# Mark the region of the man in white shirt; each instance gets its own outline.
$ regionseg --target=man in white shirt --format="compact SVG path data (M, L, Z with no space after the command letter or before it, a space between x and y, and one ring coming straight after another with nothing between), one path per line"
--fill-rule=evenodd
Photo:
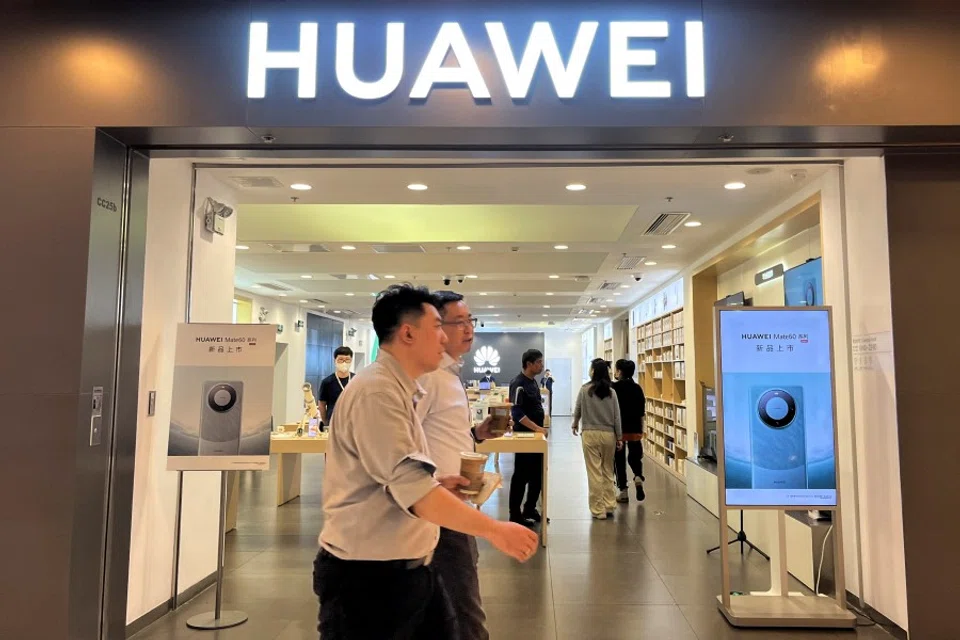
M469 507L452 492L468 481L455 475L453 479L436 476L416 407L426 397L416 379L437 368L444 354L445 332L428 290L398 284L379 295L371 316L381 347L377 361L352 379L337 404L337 425L331 431L324 481L324 525L320 537L320 550L314 563L314 590L320 599L319 628L324 640L380 640L459 637L458 624L446 592L432 562L440 526L485 538L497 549L523 562L536 553L537 536L514 523L498 522Z
M433 303L439 312L447 339L443 358L438 369L421 377L418 381L425 391L424 399L416 407L421 420L430 456L436 464L438 477L458 475L460 470L460 452L474 450L475 442L490 438L491 418L472 430L472 419L467 396L460 376L461 360L472 348L476 321L461 294L450 291L434 291ZM477 568L478 554L476 539L472 536L442 527L434 558L434 564L451 598L459 623L461 640L487 640L489 635L485 627L485 615L482 608Z

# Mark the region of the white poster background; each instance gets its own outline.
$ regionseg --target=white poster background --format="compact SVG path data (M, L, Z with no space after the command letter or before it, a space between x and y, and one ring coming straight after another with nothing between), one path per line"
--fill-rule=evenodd
M276 335L276 325L191 323L178 325L171 419L168 446L168 470L264 470L269 468L269 446L272 423L273 384ZM237 455L201 455L203 419L210 415L206 405L205 389L215 382L234 383L239 387Z

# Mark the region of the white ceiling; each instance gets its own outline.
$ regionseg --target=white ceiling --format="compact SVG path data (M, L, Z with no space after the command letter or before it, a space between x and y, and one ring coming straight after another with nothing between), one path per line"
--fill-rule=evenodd
M662 285L705 252L827 170L824 164L765 165L745 164L615 166L608 164L545 166L491 164L466 166L354 164L348 167L328 164L252 166L246 164L202 169L235 190L238 244L250 247L237 253L236 288L260 295L280 295L269 286L283 287L286 302L368 318L373 295L390 282L385 276L443 289L443 277L452 277L450 288L465 293L474 311L492 328L581 327L592 318L605 318L620 313ZM668 237L643 235L660 213L686 212L703 226L678 229ZM624 254L658 263L625 271L616 268ZM237 178L273 178L279 187L241 187ZM378 253L377 244L395 250L409 244L416 253ZM748 187L735 191L724 189L724 183L742 181ZM587 190L572 192L564 188L570 183L583 183ZM427 191L409 191L411 182L428 185ZM311 184L310 191L293 191L290 184ZM597 291L604 282L616 283L615 290ZM308 245L321 245L327 252L305 251ZM594 309L593 317L576 312Z

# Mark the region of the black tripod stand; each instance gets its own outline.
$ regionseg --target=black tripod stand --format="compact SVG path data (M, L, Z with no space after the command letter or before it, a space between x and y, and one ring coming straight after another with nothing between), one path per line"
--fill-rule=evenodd
M743 527L743 512L741 509L740 514L740 526L736 536L727 543L729 545L740 543L740 552L742 556L744 553L744 546L745 544L752 550L757 552L767 560L770 560L769 556L762 551L749 541ZM706 551L707 554L720 550L722 546L716 546Z

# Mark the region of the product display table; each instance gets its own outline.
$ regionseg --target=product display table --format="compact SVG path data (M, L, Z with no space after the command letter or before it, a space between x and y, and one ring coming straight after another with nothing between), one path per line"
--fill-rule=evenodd
M293 434L275 434L271 436L270 453L277 454L277 507L299 497L301 489L302 454L326 454L329 438L326 432L316 437L303 436L299 437Z
M540 540L543 547L547 547L548 509L548 466L547 443L546 437L542 434L537 433L530 436L521 436L511 435L484 441L476 446L477 451L483 453L535 453L543 456L543 471L541 500L542 514L542 520L540 530Z

